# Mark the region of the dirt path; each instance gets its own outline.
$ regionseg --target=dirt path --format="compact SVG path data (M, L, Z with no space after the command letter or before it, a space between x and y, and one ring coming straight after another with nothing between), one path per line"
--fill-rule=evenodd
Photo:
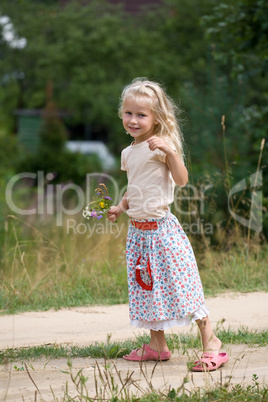
M67 309L56 311L23 313L13 316L0 316L0 349L15 347L22 347L55 343L59 344L83 346L96 341L106 341L108 334L112 334L112 340L123 340L134 337L142 331L129 327L128 305L102 306ZM66 359L50 360L30 361L29 371L33 381L26 372L22 362L17 362L4 366L0 366L0 400L14 401L35 401L34 393L36 389L32 381L37 385L45 401L52 401L53 397L50 385L57 398L62 401L66 382L68 382L69 394L76 395L75 387L68 374L64 373L68 368ZM268 293L259 292L246 294L226 294L213 298L207 298L206 302L211 312L210 317L214 329L218 325L225 329L229 327L234 330L243 326L251 330L259 330L268 329ZM198 373L190 374L189 381L185 386L189 389L199 386L215 385L218 381L227 381L231 379L232 383L247 384L252 383L252 374L258 374L260 384L268 384L268 348L249 348L244 345L234 346L224 345L224 350L228 352L230 359L223 369L209 374ZM153 377L153 386L157 388L171 387L178 388L187 374L187 361L194 358L194 354L199 351L189 351L188 356L175 353L170 361L157 365ZM97 366L95 359L86 358L73 360L73 372L83 369L83 375L88 377L87 386L90 396L96 396L96 377L100 386L100 380L95 371ZM117 359L114 363L120 372L123 379L127 378L128 372L133 371L132 379L137 379L140 387L149 388L142 371L137 363ZM196 325L167 331L171 333L183 333L196 332ZM154 366L150 361L143 366L149 378ZM114 373L116 381L120 382L112 361L108 368ZM98 363L101 369L105 371L106 366L104 360L99 358ZM136 393L136 389L133 384L129 389Z

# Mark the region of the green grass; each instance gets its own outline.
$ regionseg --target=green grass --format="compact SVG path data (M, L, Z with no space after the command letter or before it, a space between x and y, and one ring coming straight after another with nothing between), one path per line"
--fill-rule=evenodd
M243 292L264 291L268 291L268 273L267 266L268 246L266 245L254 247L249 253L244 244L232 248L228 251L215 251L211 249L205 253L204 257L200 261L200 273L204 289L206 294L213 294L229 291Z
M125 259L125 245L127 226L126 217L121 219L117 226L113 226L113 231L120 229L120 236L108 231L104 233L106 222L99 223L91 237L77 233L67 233L67 223L58 228L53 220L34 226L28 222L11 216L6 223L0 270L0 314L12 314L17 312L55 309L100 304L115 304L128 302L127 277ZM226 251L216 251L211 247L196 253L197 260L204 289L206 295L213 295L226 291L239 291L243 292L260 291L268 291L268 281L267 260L268 244L261 245L252 243L250 251L241 240L236 246ZM80 217L71 217L79 222L83 222Z
M75 373L72 367L72 360L67 360L68 370L62 371L69 376L65 384L64 394L61 399L64 402L77 401L99 401L136 402L159 401L194 401L198 402L231 401L267 401L268 395L268 389L267 385L259 383L257 374L252 374L252 382L250 385L232 384L232 376L224 378L221 376L219 381L208 383L203 387L188 388L187 384L190 380L188 372L177 389L165 386L166 388L156 389L152 383L152 379L154 371L158 362L156 362L152 373L151 378L141 364L140 368L141 374L146 379L147 387L143 389L136 380L131 379L134 372L130 370L126 373L121 373L114 362L111 365L107 360L102 368L96 360L93 376L95 391L88 391L87 384L89 378L85 377L82 368ZM38 391L42 400L42 395L38 387L32 378L27 363L22 367L13 367L18 371L26 369L28 375L36 387L35 398ZM70 384L75 387L77 395L73 397L69 394ZM54 402L59 400L55 395L51 387ZM133 394L133 388L137 390ZM93 393L95 392L94 396L89 395Z
M198 402L231 401L267 401L268 393L268 388L265 384L260 386L257 374L252 374L252 381L251 385L243 386L239 384L233 385L230 379L223 383L222 379L209 387L194 387L191 391L186 387L189 380L188 374L183 380L182 383L177 389L173 388L167 388L159 390L155 389L147 373L140 366L140 369L147 380L148 390L143 390L131 379L133 372L128 372L126 376L122 376L120 370L118 370L114 364L113 368L106 365L102 371L96 361L98 376L94 373L96 395L91 398L87 388L88 378L83 376L82 369L75 374L72 371L72 364L70 360L68 363L70 371L65 373L70 375L71 382L75 385L79 401L104 401L106 400L122 402L173 401L193 401ZM66 389L64 393L64 402L77 400L77 397L73 398L70 396L68 390L69 386L67 381ZM130 389L131 384L136 386L141 396L133 395Z
M109 336L106 343L97 343L84 347L79 347L75 346L69 347L65 347L60 345L44 346L40 346L25 348L17 348L7 349L0 351L0 364L4 364L15 361L28 361L44 357L50 359L67 358L71 359L80 357L103 358L109 359L120 358L124 355L129 353L134 349L140 347L145 343L149 343L149 335L138 336L136 340L129 340L122 342L112 342ZM221 340L223 344L246 344L249 346L266 346L268 343L268 331L250 331L246 329L241 329L237 331L229 330L218 331L217 335ZM183 334L179 336L174 334L166 336L168 347L173 353L176 349L182 353L186 353L188 349L201 348L200 338L193 335Z
M218 386L211 390L207 391L199 389L191 391L185 392L187 391L176 390L173 388L163 397L156 394L151 394L138 399L133 399L132 401L146 402L147 401L162 401L166 400L171 401L182 401L180 402L189 401L198 402L231 401L235 402L236 401L267 401L268 395L268 386L260 387L259 388L258 377L254 374L252 380L252 385L244 386L244 387L238 384L236 385L232 385Z
M36 311L65 308L81 306L96 305L108 305L128 303L128 294L125 286L121 288L119 282L120 278L110 281L110 286L103 286L100 290L95 288L89 278L73 278L68 279L63 277L62 282L57 284L52 284L48 291L46 284L43 289L41 286L34 290L30 290L28 286L23 287L23 284L15 283L14 288L10 288L7 283L2 284L3 289L0 292L0 303L1 309L0 314L12 314L27 311ZM102 289L103 293L99 291Z
M179 401L183 402L186 401L202 402L227 401L246 401L267 401L268 397L268 386L259 387L258 376L254 374L252 378L252 384L247 386L241 386L240 384L234 385L229 384L222 386L218 386L213 389L205 391L200 389L194 390L190 392L185 392L181 393L181 390L175 390L174 388L169 391L165 399L155 395L155 398L153 395L141 398L138 402L153 401L164 401L162 400Z

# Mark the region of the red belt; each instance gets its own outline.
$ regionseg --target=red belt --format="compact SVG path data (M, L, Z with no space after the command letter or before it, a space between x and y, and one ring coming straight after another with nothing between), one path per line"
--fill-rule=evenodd
M131 220L131 223L135 228L143 230L156 230L158 227L158 225L156 221L149 222L142 222Z

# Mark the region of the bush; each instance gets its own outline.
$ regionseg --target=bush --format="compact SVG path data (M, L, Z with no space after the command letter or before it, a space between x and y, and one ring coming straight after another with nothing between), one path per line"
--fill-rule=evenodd
M38 152L34 155L24 154L17 166L17 172L32 172L43 171L45 176L49 173L54 173L54 182L61 183L72 181L79 185L85 182L86 174L92 172L101 170L101 163L96 155L84 155L77 153L72 153L65 148L65 144L67 137L67 133L65 128L58 116L56 106L51 102L49 102L45 109L43 117L44 119L40 134L41 139Z

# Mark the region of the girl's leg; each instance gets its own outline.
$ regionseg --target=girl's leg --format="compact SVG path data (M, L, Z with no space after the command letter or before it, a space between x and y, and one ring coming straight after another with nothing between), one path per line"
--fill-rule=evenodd
M204 352L207 351L218 353L221 348L221 343L220 339L216 337L216 336L212 330L210 322L208 316L196 321L200 331L202 340L203 350ZM151 335L151 339L149 345L150 348L160 353L169 351L165 338L164 331L159 330L159 331L150 330Z
M218 354L222 344L221 343L220 339L218 339L214 333L211 328L210 322L208 317L205 317L200 320L196 320L197 325L198 325L201 335L203 348L203 352L208 351L206 352L210 352L217 353Z
M151 338L149 345L150 348L160 353L169 351L166 341L164 333L164 330L157 330L159 331L150 330Z
M166 341L164 333L164 331L162 330L157 331L151 330L150 329L151 339L148 345L151 349L160 353L169 351ZM140 348L137 352L137 355L140 356L145 352L141 349Z

